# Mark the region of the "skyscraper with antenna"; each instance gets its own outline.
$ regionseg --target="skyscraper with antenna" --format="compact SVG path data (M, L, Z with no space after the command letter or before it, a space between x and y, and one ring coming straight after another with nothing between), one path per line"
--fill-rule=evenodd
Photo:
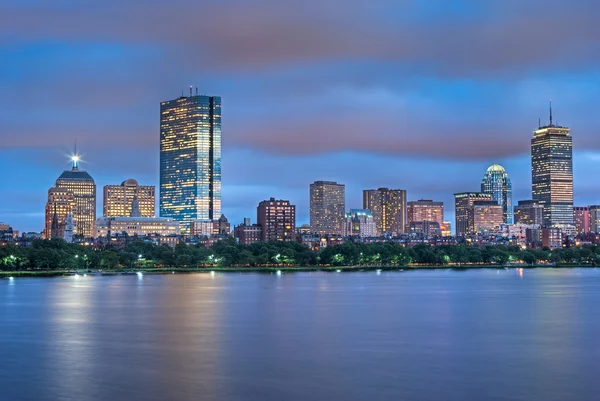
M48 192L48 201L46 207L46 221L45 236L49 239L55 236L63 238L66 229L75 235L85 238L91 238L95 236L96 205L96 186L92 177L87 172L79 170L80 157L75 143L74 152L70 158L72 165L71 169L63 171L52 188ZM56 217L58 229L53 228L53 221ZM68 228L69 224L73 226Z
M556 226L573 225L573 180L572 157L572 139L569 128L553 124L552 104L550 100L549 121L548 126L540 126L533 132L534 136L531 140L532 186L532 199L538 202L543 206L543 225L547 227Z

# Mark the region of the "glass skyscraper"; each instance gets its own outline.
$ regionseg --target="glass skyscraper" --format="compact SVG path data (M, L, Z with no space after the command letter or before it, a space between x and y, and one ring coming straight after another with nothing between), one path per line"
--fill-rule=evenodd
M507 224L513 224L512 188L511 182L504 168L498 164L494 164L488 168L481 182L481 192L489 194L492 196L492 200L497 202L502 207L503 213L503 222Z
M532 198L540 203L543 207L543 225L549 227L556 225L573 225L573 183L572 160L572 139L569 128L556 125L552 123L552 109L550 109L550 122L548 126L541 127L534 131L534 136L531 140L532 182Z
M191 88L189 97L182 96L174 100L160 102L160 216L177 220L182 223L183 230L187 231L191 222L195 220L216 220L221 214L221 97L198 95L192 97Z

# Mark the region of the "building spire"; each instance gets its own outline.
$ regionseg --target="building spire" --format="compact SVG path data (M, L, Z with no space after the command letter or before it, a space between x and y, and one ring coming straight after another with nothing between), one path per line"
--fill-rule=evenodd
M80 160L80 158L77 152L77 142L75 139L74 146L74 152L72 156L71 155L72 167L72 171L78 171L78 163Z
M553 126L553 122L552 109L552 102L550 98L550 126Z

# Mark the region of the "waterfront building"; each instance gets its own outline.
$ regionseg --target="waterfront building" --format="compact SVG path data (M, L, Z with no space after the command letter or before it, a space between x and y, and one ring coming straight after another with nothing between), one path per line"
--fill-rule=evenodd
M75 228L73 215L72 214L68 214L64 225L64 230L63 239L68 243L72 243L73 241L74 234Z
M590 215L590 231L597 234L600 234L600 206L596 205L589 207Z
M122 235L131 236L148 236L153 235L166 237L167 236L177 236L180 232L180 226L178 221L172 219L162 218L136 217L102 217L97 219L96 224L96 237L109 238Z
M296 214L296 209L295 205L291 205L288 200L276 200L274 197L269 200L261 201L257 208L257 220L262 229L261 236L261 241L293 241L295 238Z
M257 224L251 224L250 219L245 219L244 223L234 227L234 237L238 239L239 243L242 245L249 245L253 243L260 242L262 235L262 227Z
M543 223L543 206L535 200L522 200L518 201L518 205L514 207L514 220L515 224L519 224L534 225L541 226Z
M534 135L531 141L532 180L532 191L533 199L539 202L543 207L543 225L547 227L555 225L573 225L573 182L572 159L572 139L569 128L553 124L552 115L552 109L550 106L550 120L549 125L541 127L534 131Z
M469 229L469 207L473 205L477 201L488 201L492 200L491 194L476 192L463 192L454 194L455 200L455 210L456 232L456 236L462 236L473 233Z
M332 234L339 235L342 231L342 227L345 215L345 185L329 181L316 181L310 185L310 223L311 231L319 235L328 235Z
M443 224L444 210L443 202L435 202L431 200L422 200L407 202L407 220L409 225L414 222L430 221L437 222L440 227Z
M584 234L590 232L590 206L577 207L576 205L573 209L574 215L574 224L577 234Z
M70 190L53 187L48 190L48 197L45 209L45 222L44 239L63 238L65 225L68 215L72 214L75 206L74 201L73 194Z
M500 226L504 221L504 216L503 207L493 200L480 200L478 201L474 201L467 209L467 234L479 234L492 232Z
M542 246L552 249L562 248L562 234L561 229L554 227L545 227L540 230L541 242Z
M438 236L442 235L441 225L436 221L422 220L424 221L414 221L409 224L409 233L422 234L426 236Z
M442 237L448 237L452 236L451 227L451 222L447 221L443 221L442 225L440 226L441 234Z
M539 226L535 225L517 224L501 224L496 232L496 233L509 238L510 239L514 238L517 242L520 247L525 248L528 246L528 237L527 233L532 230L539 229Z
M489 194L492 196L492 200L496 201L503 209L503 222L507 224L513 224L512 186L511 182L504 168L498 164L494 164L488 168L481 182L481 192Z
M407 224L407 195L406 190L382 188L375 190L363 190L363 209L370 210L376 225L377 235L382 235L386 234L399 235L405 232Z
M160 107L160 202L159 211L161 217L171 218L180 222L184 231L188 234L190 223L195 220L217 220L221 214L221 97L198 95L193 96L190 87L190 97L182 96L173 100L161 102Z
M345 218L341 235L345 237L355 236L363 238L368 237L375 237L377 234L375 222L369 210L363 209L351 209L350 212L345 214Z
M226 236L230 235L230 224L225 216L221 214L221 217L217 220L193 220L190 224L189 236Z
M56 181L55 186L50 189L48 193L48 201L46 205L46 217L45 238L64 238L64 230L68 214L72 214L74 226L74 235L86 238L92 238L95 234L96 206L96 186L94 180L87 172L79 170L79 157L76 153L72 158L72 169L64 171Z
M104 187L103 208L103 217L155 217L155 186L140 186L136 180L130 178L118 185L108 185ZM134 202L135 201L139 214L138 216L132 216Z

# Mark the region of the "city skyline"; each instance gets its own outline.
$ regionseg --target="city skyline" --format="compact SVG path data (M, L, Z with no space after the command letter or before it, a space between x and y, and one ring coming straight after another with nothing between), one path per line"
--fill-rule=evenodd
M240 222L259 200L272 196L291 200L298 206L298 223L308 223L307 184L321 178L347 184L347 207L360 207L363 188L406 188L410 200L433 199L452 205L454 192L475 190L485 168L494 162L503 165L512 177L514 202L531 198L529 140L539 118L547 119L547 99L554 99L556 121L573 129L575 205L600 204L594 171L600 159L600 139L596 134L595 106L600 87L597 69L595 4L582 0L565 4L522 0L516 8L512 1L409 4L384 1L373 7L359 0L327 2L326 8L310 1L302 6L319 5L309 16L299 5L258 1L252 6L223 1L208 8L225 20L194 25L192 16L207 11L188 1L171 8L153 1L139 7L107 0L99 10L89 10L82 4L73 4L59 11L42 2L35 7L14 2L0 6L0 31L12 39L0 45L6 60L0 78L4 94L0 111L0 169L5 172L0 184L0 219L24 231L40 231L46 190L53 182L51 171L62 171L67 164L63 157L75 138L79 139L85 165L100 187L132 177L158 188L157 129L158 102L177 97L193 83L204 94L218 94L224 99L223 210L231 222ZM542 34L531 29L532 15L550 26L575 26L568 34L555 29ZM166 21L180 21L176 26L149 24L159 16ZM315 174L315 166L329 166L328 174ZM32 29L22 30L21 18L31 22ZM447 207L446 220L455 221L451 207Z

